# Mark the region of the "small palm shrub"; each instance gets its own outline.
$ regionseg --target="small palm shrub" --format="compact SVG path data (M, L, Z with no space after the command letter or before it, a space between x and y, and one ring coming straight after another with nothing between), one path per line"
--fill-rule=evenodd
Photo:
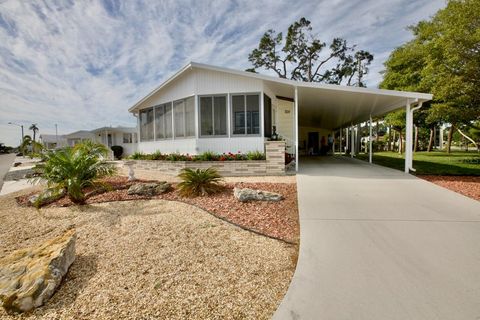
M130 155L130 159L137 160L144 160L145 158L145 154L142 153L137 151Z
M76 145L75 147L68 147L55 151L50 151L45 155L46 161L35 166L34 171L41 176L35 180L41 179L46 180L48 188L51 192L58 193L64 190L71 201L77 204L81 204L85 202L85 195L84 188L91 187L104 186L98 180L104 177L115 173L116 169L114 165L104 160L108 153L108 149L103 145L90 142L85 142Z
M178 185L179 193L183 196L188 197L203 196L219 192L224 188L220 183L223 179L216 169L212 168L202 169L198 169L184 168L178 176L182 181Z
M202 161L214 161L218 160L220 156L217 154L213 152L209 151L206 151L200 154L195 157L195 160Z
M166 157L158 150L156 151L150 155L149 156L149 160L162 160Z
M265 154L259 151L251 151L246 154L247 159L250 160L264 160L266 159Z

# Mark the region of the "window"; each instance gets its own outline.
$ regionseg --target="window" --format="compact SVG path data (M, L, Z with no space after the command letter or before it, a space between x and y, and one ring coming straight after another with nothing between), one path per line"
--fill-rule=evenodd
M132 133L123 133L123 141L124 145L126 143L131 143L133 142L132 137Z
M177 101L174 102L174 109L175 137L189 137L195 135L195 129L194 120L195 116L194 99L193 97L188 98Z
M153 108L148 108L150 109L141 110L140 113L140 135L141 141L148 141L153 140Z
M155 107L155 131L157 140L166 139L172 138L172 120L171 103L165 103L167 104L160 105Z
M259 94L254 94L250 95L232 95L232 121L233 127L232 131L234 135L256 135L260 133L260 119L259 115L260 105Z
M200 98L200 128L201 136L225 136L227 133L227 100L226 96L205 96Z

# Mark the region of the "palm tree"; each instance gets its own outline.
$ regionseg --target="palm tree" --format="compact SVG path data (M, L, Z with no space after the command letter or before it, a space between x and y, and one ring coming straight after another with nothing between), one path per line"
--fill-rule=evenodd
M37 125L38 124L33 124L29 127L30 128L28 129L33 131L33 142L37 141L36 140L36 134L39 130L39 129Z

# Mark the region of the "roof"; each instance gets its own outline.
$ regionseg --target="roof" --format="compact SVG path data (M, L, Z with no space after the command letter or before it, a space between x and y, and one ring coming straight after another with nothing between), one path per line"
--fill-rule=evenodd
M131 132L136 132L136 128L134 127L123 127L125 126L110 127L104 126L106 127L101 127L93 130L90 132L96 133L104 131L110 131L130 133Z
M84 130L80 130L69 134L64 135L66 136L64 137L68 139L77 138L83 138L90 137L94 134L90 131Z
M58 141L65 140L65 136L64 135L46 134L42 134L39 136L42 141L42 142L47 143L54 143Z
M385 96L391 96L415 99L423 101L431 100L433 96L430 94L424 93L390 90L373 88L369 88L346 86L330 84L308 82L298 81L260 74L221 67L205 64L193 62L190 62L152 91L146 96L129 108L129 111L132 112L145 101L184 73L190 69L200 69L220 72L243 76L275 83L287 85L292 87L303 88L320 89L339 92L338 93L346 92L350 93L371 94Z

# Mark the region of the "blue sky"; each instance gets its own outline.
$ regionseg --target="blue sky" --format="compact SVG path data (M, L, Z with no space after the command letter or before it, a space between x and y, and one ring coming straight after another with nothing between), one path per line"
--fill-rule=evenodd
M341 37L374 54L375 58L367 79L368 87L376 87L381 79L382 65L392 49L411 38L407 26L429 17L446 4L444 0L335 0L289 1L270 0L228 1L137 1L97 0L33 1L0 0L0 142L16 146L20 139L20 128L6 124L10 121L28 126L37 122L41 133L54 133L56 122L60 133L111 125L135 125L134 117L127 112L128 108L186 63L193 61L240 69L250 67L247 56L267 29L285 31L291 23L303 16L310 20L319 38L328 43L334 37Z

